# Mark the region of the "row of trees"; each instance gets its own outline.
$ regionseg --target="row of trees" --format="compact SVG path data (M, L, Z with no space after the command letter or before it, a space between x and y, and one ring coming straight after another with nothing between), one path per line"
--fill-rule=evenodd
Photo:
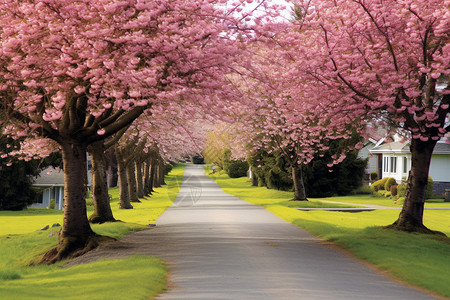
M35 1L3 1L0 5L0 108L7 117L1 123L4 133L16 137L36 138L33 149L60 149L63 158L65 185L63 225L58 246L45 256L44 261L53 262L94 247L99 237L91 229L86 214L84 179L86 172L86 152L99 153L107 147L109 140L120 134L140 116L143 122L152 120L155 115L174 106L192 103L209 108L218 98L225 99L226 89L217 89L225 85L223 74L229 71L236 52L240 51L234 44L235 33L239 20L208 0L190 1L114 1L110 0L81 2L72 0L58 1L39 0ZM94 158L95 169L101 168L102 160Z
M337 140L343 146L331 156L328 167L342 162L349 150L361 148L362 144L354 138L355 134L365 136L367 124L371 122L393 128L399 128L409 135L411 142L412 165L404 205L397 221L390 227L402 230L430 232L423 224L424 201L431 155L437 142L446 136L450 130L449 113L450 102L449 75L449 40L448 1L436 0L423 2L414 0L396 1L377 0L373 1L355 0L335 1L315 0L294 0L295 10L295 19L281 26L265 26L264 39L245 44L254 55L244 58L234 84L246 97L251 108L250 113L243 116L247 136L253 136L252 144L256 147L284 153L284 158L290 163L297 199L305 199L304 189L301 185L302 172L298 166L311 163L315 156L325 156L332 142Z
M300 185L305 189L302 193L306 198L296 198L298 192L294 194L294 200L307 201L306 197L325 197L335 195L345 195L361 186L367 161L359 158L356 150L346 152L346 156L341 163L331 166L327 162L333 161L332 156L342 151L342 146L338 140L330 142L328 150L320 154L316 154L308 164L302 164L297 167L303 176L295 178L299 183L295 186L292 171L292 157L287 157L287 152L272 142L268 147L260 147L257 138L249 139L248 130L239 130L237 125L217 124L209 133L209 137L206 141L205 147L202 153L206 162L216 165L231 177L238 177L247 176L247 172L250 167L253 186L265 186L272 189L295 191ZM243 131L245 136L238 137ZM358 142L361 138L355 138Z
M91 1L7 0L0 3L0 105L3 133L24 140L18 155L28 152L59 149L62 153L66 183L63 226L58 246L46 256L46 261L53 262L89 248L99 239L91 230L86 214L84 183L86 152L99 153L114 145L117 154L128 151L120 145L134 144L135 148L150 149L164 136L169 136L174 127L173 118L182 107L181 119L196 119L203 109L208 119L221 116L224 121L240 122L241 138L255 147L280 152L291 167L296 199L306 199L300 166L309 164L317 157L325 157L332 143L339 142L328 163L329 168L344 161L347 152L362 146L355 136L364 135L367 122L389 123L410 133L411 139L412 167L404 207L394 228L410 231L427 231L422 222L425 190L431 154L437 141L450 131L448 117L450 102L448 83L449 69L448 0L348 0L338 1L316 0L293 0L296 18L283 22L267 0L256 1L252 9L241 9L254 1L240 1L226 6L214 0L115 1L111 0ZM146 140L140 138L151 132L151 123L160 115L159 136ZM102 163L99 158L94 160L97 170ZM184 130L188 137L197 130ZM438 89L438 81L446 83ZM184 120L177 126L183 128Z

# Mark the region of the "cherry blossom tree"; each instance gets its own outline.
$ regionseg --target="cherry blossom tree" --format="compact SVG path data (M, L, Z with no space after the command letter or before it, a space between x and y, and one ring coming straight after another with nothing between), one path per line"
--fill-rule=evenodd
M448 0L432 0L428 1L410 0L395 1L391 0L344 0L338 1L294 0L299 18L291 23L291 29L277 36L277 43L283 50L278 54L291 60L292 66L287 72L294 77L299 78L297 87L291 92L313 90L308 96L309 102L317 104L323 116L332 123L339 122L350 123L356 116L368 120L383 120L410 133L411 143L412 165L408 180L408 186L404 205L397 221L390 227L406 231L417 231L430 232L423 224L425 194L432 152L438 140L445 136L450 130L448 119L450 101L449 78L449 56L450 16ZM345 112L348 117L344 119L331 117L338 112Z
M341 147L337 148L329 163L330 168L344 160L346 151L360 148L362 144L355 140L353 132L357 129L361 130L366 126L360 116L349 115L347 110L338 110L339 106L335 105L336 98L335 94L322 95L322 101L316 101L315 95L322 92L322 87L318 86L313 79L299 75L295 62L284 47L280 47L278 37L263 38L246 45L247 55L242 59L238 71L239 75L231 78L235 87L242 93L242 97L247 98L244 102L245 108L240 110L239 118L243 125L239 139L252 153L262 149L268 152L276 151L281 154L290 166L294 189L294 200L307 201L306 193L303 182L302 165L309 164L316 155L324 156L333 140L340 140Z
M96 246L99 239L90 228L86 215L84 179L86 171L86 151L88 146L111 136L130 124L149 107L156 103L173 99L199 100L188 95L195 95L197 89L213 91L222 85L222 70L226 70L237 50L226 34L230 24L228 15L208 0L188 1L149 1L133 0L123 1L103 0L95 1L53 0L21 1L5 0L0 2L0 84L1 96L0 109L9 116L2 125L6 134L19 134L48 138L56 142L62 151L64 163L65 185L64 220L57 247L45 255L43 261L52 262L82 253Z

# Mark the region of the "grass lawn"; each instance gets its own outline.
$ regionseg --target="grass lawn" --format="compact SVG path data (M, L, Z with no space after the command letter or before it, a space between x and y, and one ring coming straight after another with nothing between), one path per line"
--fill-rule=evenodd
M338 202L345 202L361 204L373 204L390 207L394 207L401 208L403 204L396 204L393 199L385 197L376 197L372 195L365 194L363 195L359 195L328 197L330 198L323 198L311 199L314 200L319 200ZM425 203L425 208L443 207L450 208L450 202L444 202L444 198L437 198L435 199L428 199Z
M146 299L153 298L166 289L166 281L167 271L163 262L156 258L141 256L136 256L125 259L111 260L104 260L93 263L65 268L59 268L64 264L60 262L50 266L28 266L36 257L54 246L57 242L57 236L49 236L50 232L60 230L56 227L46 231L38 231L39 228L56 223L62 223L62 212L54 210L38 209L30 209L18 212L0 211L0 298L17 300L24 299ZM157 189L151 198L141 199L142 203L133 203L134 209L130 210L118 210L118 188L109 190L113 197L111 205L115 218L126 222L108 223L92 226L94 231L100 234L120 238L131 232L148 228L147 224L155 223L156 220L173 201L178 193L184 171L184 166L180 165L174 168L166 178L167 185ZM92 207L88 205L88 214L92 211Z
M411 234L384 229L380 227L393 223L397 218L400 210L391 209L355 213L327 211L301 211L291 208L289 200L293 198L293 193L267 189L263 187L251 187L248 178L240 178L232 179L222 172L214 174L207 168L206 173L217 182L225 192L249 202L263 207L283 219L307 230L311 233L351 251L355 256L368 261L397 278L414 285L422 287L445 297L450 297L450 239L420 234ZM431 229L441 231L450 237L450 210L426 210L424 216L424 224ZM323 198L319 199L309 199L314 203L321 200L366 204L374 204L386 206L394 206L393 201L386 198L375 198L369 195L356 195L352 196ZM448 203L433 203L433 205L441 207L448 207Z

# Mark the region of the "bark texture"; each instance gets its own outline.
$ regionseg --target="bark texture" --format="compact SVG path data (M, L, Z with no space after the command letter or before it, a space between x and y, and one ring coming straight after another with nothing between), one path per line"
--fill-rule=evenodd
M306 197L306 193L303 180L303 173L301 168L298 164L294 163L292 167L292 176L294 188L294 197L293 201L308 201Z
M63 225L60 233L58 246L46 253L42 258L41 263L51 263L80 255L94 248L99 244L96 241L99 237L93 232L89 224L86 213L86 203L85 199L86 195L85 176L87 171L86 164L86 146L70 140L69 142L61 143L64 168L64 182L65 186L64 193L64 202Z
M152 186L150 179L151 165L151 157L147 157L143 165L144 165L144 175L143 180L144 188L143 186L144 192L144 196L149 196L153 193Z
M116 221L111 210L109 196L108 191L106 165L106 161L104 153L105 148L103 142L98 142L91 144L88 148L89 153L91 157L92 165L92 194L94 206L94 210L93 214L89 218L90 223L97 223L112 222Z
M137 197L139 198L143 198L144 196L144 184L143 182L144 178L142 170L142 167L143 165L140 160L136 160L135 163L136 176L137 192Z
M107 164L107 171L108 183L108 187L114 187L118 186L118 173L117 162L113 147L111 150L111 148L105 153Z
M404 204L397 220L391 225L386 227L408 232L438 233L427 228L423 223L424 205L426 198L426 190L428 182L429 170L432 154L437 141L431 141L423 142L417 139L413 139L411 143L410 149L412 157L411 169L409 174Z
M120 149L116 146L115 152L118 165L118 171L119 191L120 189L119 196L119 208L122 209L132 209L133 207L130 202L128 186L126 168L126 163L124 159Z
M129 195L130 202L140 202L137 195L136 177L135 170L135 164L133 160L131 160L127 162L126 167L126 173L128 185Z
M258 178L255 172L252 169L252 173L251 186L258 186Z

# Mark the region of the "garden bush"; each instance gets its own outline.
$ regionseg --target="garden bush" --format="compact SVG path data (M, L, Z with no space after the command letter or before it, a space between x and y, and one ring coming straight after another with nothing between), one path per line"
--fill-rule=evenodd
M56 205L55 200L56 199L51 198L53 199L50 199L50 202L48 207L46 208L49 209L55 209L55 203Z
M398 192L398 188L397 190L398 185L392 185L390 188L391 196L397 196Z
M248 172L249 167L248 163L245 161L231 160L228 164L227 170L228 168L228 174L230 178L234 178L243 177L247 175L247 170Z
M431 177L428 177L428 180L426 194L426 199L430 199L433 198L433 181Z
M375 181L378 177L378 176L377 172L371 172L370 175L370 179L371 181Z
M363 185L359 187L351 192L351 195L366 194L370 194L372 193L370 188L371 187L367 185Z
M386 181L390 178L388 177L375 181L371 186L371 189L373 193L374 193L380 190L384 190Z
M405 196L407 185L403 183L397 186L397 197L400 198L405 197Z
M388 177L384 185L384 190L389 191L390 191L390 187L393 185L397 185L397 183L395 179L391 177Z
M228 174L229 174L229 170L228 168L231 162L231 150L229 149L224 149L222 155L222 162L223 170Z

